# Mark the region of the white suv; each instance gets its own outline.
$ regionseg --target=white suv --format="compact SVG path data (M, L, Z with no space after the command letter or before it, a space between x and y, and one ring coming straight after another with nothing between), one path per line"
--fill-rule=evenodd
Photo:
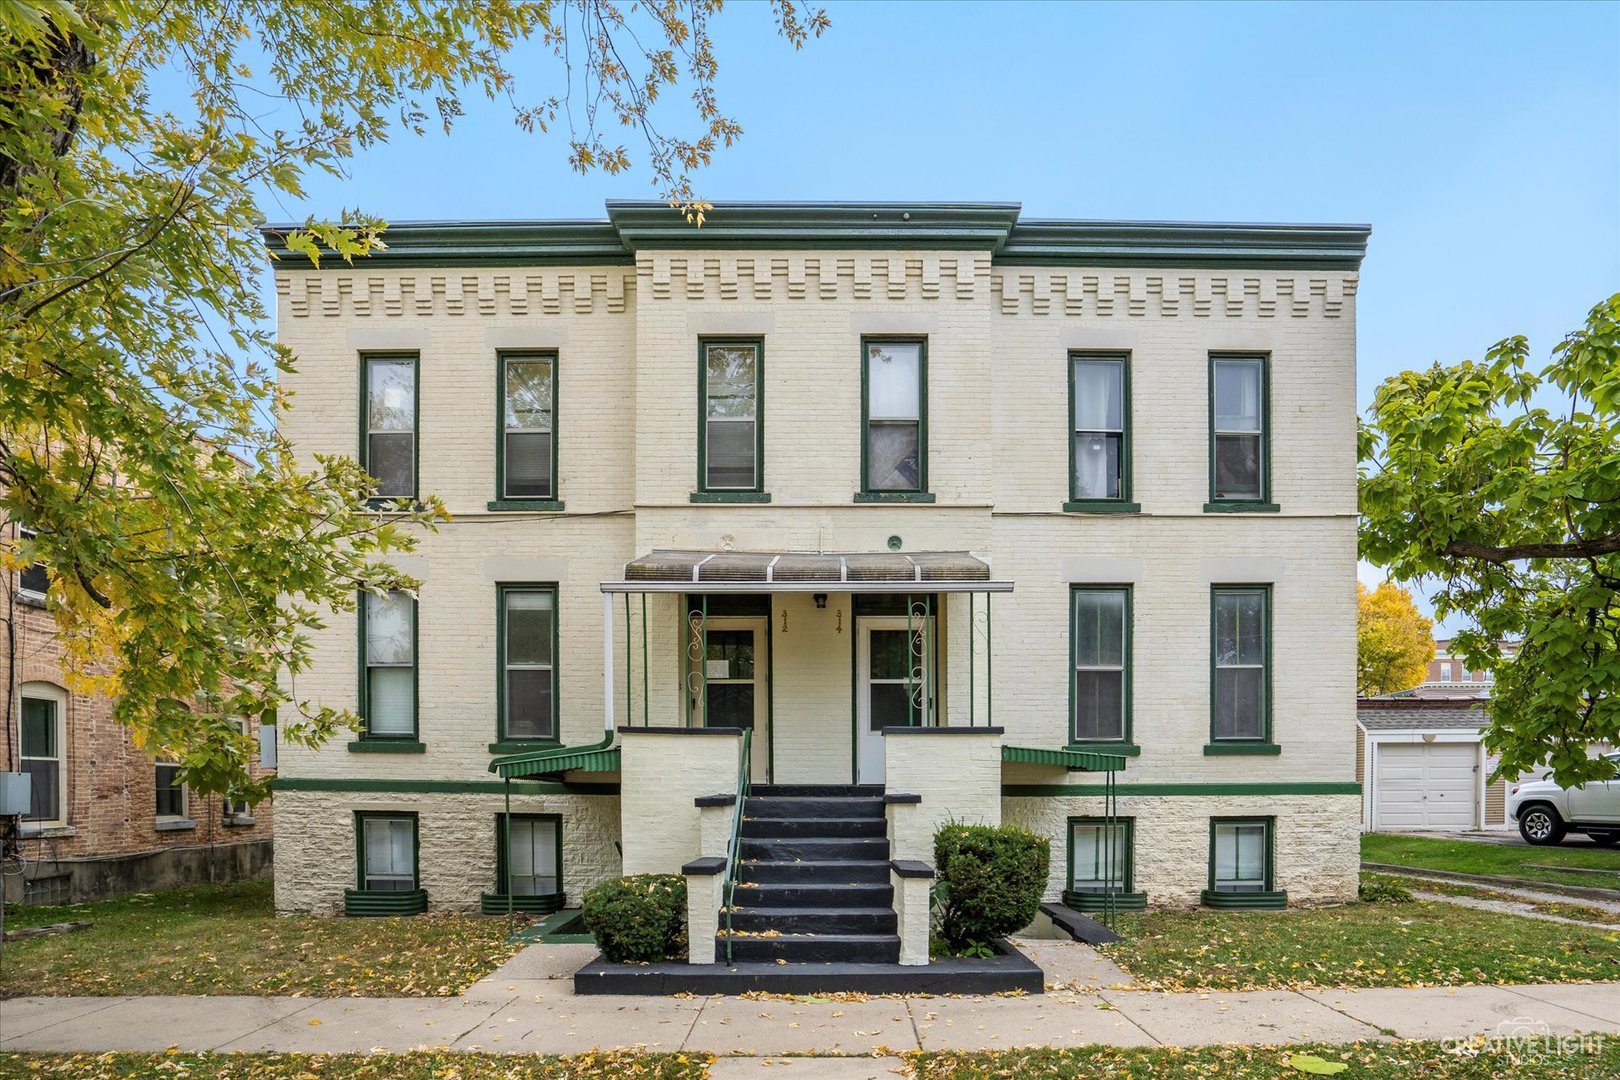
M1564 789L1550 779L1523 782L1509 786L1506 809L1508 820L1517 822L1522 837L1531 845L1557 845L1568 832L1584 832L1596 843L1607 846L1620 843L1620 776L1606 781L1593 781L1575 788ZM1606 759L1620 763L1620 751L1603 755Z

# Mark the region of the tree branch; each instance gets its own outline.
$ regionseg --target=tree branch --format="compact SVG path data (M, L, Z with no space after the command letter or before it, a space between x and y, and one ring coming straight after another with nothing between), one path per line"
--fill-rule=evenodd
M1547 559L1586 558L1620 552L1620 534L1560 543L1532 543L1495 546L1464 540L1452 540L1439 550L1441 554L1467 558L1474 558L1496 564L1501 564L1524 559Z

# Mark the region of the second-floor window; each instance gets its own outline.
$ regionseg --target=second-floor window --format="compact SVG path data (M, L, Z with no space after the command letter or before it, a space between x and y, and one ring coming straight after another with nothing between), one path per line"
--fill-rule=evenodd
M507 586L499 587L502 650L501 717L500 739L507 740L551 740L557 738L557 705L555 681L556 619L556 590L554 586Z
M381 596L369 594L363 596L362 642L364 664L361 708L367 738L414 738L416 734L416 603L407 593L393 591Z
M1269 589L1262 587L1217 587L1212 592L1213 621L1213 680L1212 737L1215 742L1226 740L1262 741L1269 736Z
M500 358L503 418L499 499L556 500L555 356L548 354L502 354Z
M1214 357L1211 361L1211 502L1261 503L1267 501L1269 480L1268 476L1267 423L1268 413L1266 361L1259 357Z
M864 427L864 492L919 492L926 491L926 342L921 339L863 339Z
M1128 441L1127 363L1124 356L1076 355L1071 356L1071 499L1077 502L1128 500Z
M762 491L762 429L760 411L762 396L762 345L759 340L731 341L707 340L701 343L700 390L702 409L699 462L701 491Z
M18 573L18 592L27 599L36 602L43 602L49 590L50 580L46 565L37 561L23 567ZM37 535L32 529L20 528L18 534L19 538L25 541L33 539Z
M417 357L408 355L367 356L364 361L364 422L362 436L363 463L376 482L376 497L382 499L414 499L417 494Z

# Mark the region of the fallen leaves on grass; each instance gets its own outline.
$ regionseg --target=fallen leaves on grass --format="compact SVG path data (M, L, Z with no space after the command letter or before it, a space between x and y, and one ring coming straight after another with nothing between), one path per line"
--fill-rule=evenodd
M49 1078L53 1080L358 1080L704 1080L713 1058L705 1054L650 1054L620 1051L600 1051L564 1057L516 1056L435 1052L324 1055L179 1053L172 1051L164 1054L0 1054L0 1078Z

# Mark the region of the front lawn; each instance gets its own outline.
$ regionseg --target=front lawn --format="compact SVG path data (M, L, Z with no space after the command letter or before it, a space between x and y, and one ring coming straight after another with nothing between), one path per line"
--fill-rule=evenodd
M1577 840L1567 841L1565 846L1545 847L1426 837L1409 834L1363 834L1361 854L1364 861L1469 874L1488 875L1595 888L1620 889L1620 848L1603 848ZM1606 870L1610 874L1566 873L1541 868L1546 866Z
M1620 934L1419 900L1404 904L1353 903L1334 907L1273 912L1158 912L1120 917L1118 928L1126 940L1104 947L1105 954L1125 968L1140 986L1170 990L1199 989L1222 990L1321 987L1372 987L1549 982L1620 979Z
M257 1053L243 1054L189 1053L80 1055L0 1053L0 1080L176 1080L446 1080L705 1080L708 1055L595 1052L565 1057L531 1056L518 1057L426 1051L406 1054L357 1054L323 1055Z
M1256 1080L1300 1080L1314 1074L1383 1080L1493 1080L1513 1076L1549 1080L1589 1080L1620 1075L1620 1040L1599 1037L1566 1046L1512 1045L1477 1040L1460 1044L1414 1041L1280 1047L1228 1046L1197 1048L1123 1048L1092 1046L1070 1049L914 1053L907 1056L918 1080L1086 1080L1103 1077L1137 1080L1244 1077ZM1310 1058L1349 1066L1323 1071Z
M92 930L7 942L0 982L0 997L28 995L224 994L340 996L453 996L503 962L517 950L506 944L506 919L443 915L375 919L275 917L270 882L251 881L196 887L76 905L7 907L7 928L89 920Z

